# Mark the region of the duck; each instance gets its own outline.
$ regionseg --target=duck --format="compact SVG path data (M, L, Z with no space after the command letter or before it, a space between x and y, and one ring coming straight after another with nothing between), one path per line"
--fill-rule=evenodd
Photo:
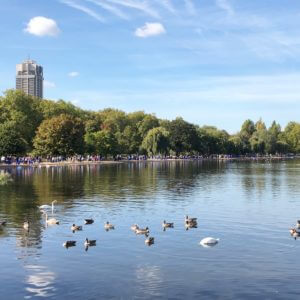
M56 201L58 200L55 200L51 202L51 205L47 205L47 204L39 206L39 209L43 209L41 210L46 209L50 209L51 207L52 211L52 215L54 211L54 203L58 202Z
M92 219L85 219L85 224L93 224L94 222L94 220Z
M291 228L290 230L290 234L296 239L298 237L300 237L300 232L295 229L296 228Z
M95 246L96 244L96 240L89 240L87 237L84 243L85 247L91 246Z
M69 241L64 242L63 245L66 249L67 248L71 247L76 246L76 241L69 240Z
M185 218L185 222L192 223L197 223L197 218L189 218L186 214Z
M46 218L46 225L59 225L59 221L57 219L53 218L48 219L48 214L46 212L42 212L45 214Z
M23 223L23 227L25 230L29 230L29 223L30 222L26 221Z
M219 241L220 240L212 237L205 237L207 238L203 238L200 242L200 245L205 246L203 247L208 246L212 246L216 245Z
M135 231L140 227L136 224L133 225L129 228L133 231Z
M136 234L148 234L149 233L149 229L147 226L145 229L141 228L137 228L135 231Z
M81 231L82 230L82 226L80 226L74 224L71 226L71 230L74 232L75 231Z
M150 245L154 244L154 237L149 237L145 240L145 244L150 246Z
M300 220L297 220L297 227L300 228Z
M162 224L162 227L165 228L173 228L174 227L174 223L169 223L164 220Z
M2 226L6 226L6 223L8 222L4 221L0 221L0 228Z
M114 225L109 223L108 221L107 221L104 226L105 229L107 230L114 229Z

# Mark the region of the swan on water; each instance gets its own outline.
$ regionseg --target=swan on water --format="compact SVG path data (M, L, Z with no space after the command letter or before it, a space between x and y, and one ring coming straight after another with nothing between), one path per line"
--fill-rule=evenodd
M57 219L53 218L48 219L48 214L44 211L42 211L43 215L44 213L46 218L45 222L46 220L46 225L58 225L59 223L59 221Z
M50 207L52 211L52 215L54 211L54 203L58 202L56 201L58 200L55 200L51 202L51 205L44 204L44 205L39 206L39 209L43 209L41 210L46 209L50 209Z
M200 242L200 246L201 245L204 247L211 247L216 245L219 241L220 240L212 237L205 237L207 238L203 238Z

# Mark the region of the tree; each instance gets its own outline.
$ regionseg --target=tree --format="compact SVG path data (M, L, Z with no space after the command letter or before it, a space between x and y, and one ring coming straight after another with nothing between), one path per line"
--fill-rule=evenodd
M240 131L239 136L242 142L242 153L245 154L251 152L250 139L255 131L255 126L252 120L248 119L243 123Z
M0 124L0 156L4 155L5 156L10 155L17 156L25 154L28 146L25 139L23 138L22 137L18 129L18 127L15 123L11 121L7 121L7 122Z
M96 154L107 157L108 155L112 155L115 156L118 152L118 145L117 140L112 132L108 130L101 130L101 131L90 133L85 136L85 140L87 144L87 146L93 149L93 153Z
M39 127L36 135L34 139L34 151L36 154L44 156L49 155L57 155L68 156L76 154L82 154L84 151L84 125L82 121L78 118L73 117L68 115L62 114L62 115L48 119L44 120Z
M176 155L187 153L189 153L198 148L198 135L197 130L195 126L183 120L183 119L179 117L174 120L170 122L165 123L166 129L169 133L170 146L173 151L175 151Z
M284 131L284 135L283 137L288 146L290 151L294 153L300 153L300 123L294 122L289 122Z
M9 121L13 122L15 130L17 131L20 138L24 140L29 150L31 150L32 144L32 140L35 135L35 131L40 124L43 119L43 116L40 110L41 99L30 96L25 94L21 91L17 90L9 90L5 92L4 97L0 97L0 123L8 122Z
M169 146L169 132L165 129L162 127L159 127L149 130L142 143L142 148L146 150L149 155L166 154L167 154Z

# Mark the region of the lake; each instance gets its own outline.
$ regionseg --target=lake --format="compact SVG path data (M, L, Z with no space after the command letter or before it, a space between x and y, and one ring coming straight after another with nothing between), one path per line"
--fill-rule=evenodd
M300 160L287 160L268 162L210 161L134 162L106 165L95 165L33 168L29 167L5 168L12 174L13 182L0 187L0 220L7 220L7 225L0 230L0 299L35 299L39 298L60 299L298 299L300 293L299 276L300 260L300 240L294 240L289 233L289 228L295 225L300 216ZM49 216L59 220L59 225L45 226L45 217L38 208L42 204L51 204L52 200L57 200L53 217L49 209ZM135 223L143 227L148 226L156 242L151 246L144 245L145 236L135 234L129 227ZM215 247L207 248L198 245L201 239L209 236L221 239ZM185 215L198 218L198 227L186 230L184 224ZM85 237L98 240L96 246L85 249L84 243ZM77 240L76 247L65 248L61 245L67 240ZM163 231L161 224L163 220L174 223L174 227ZM74 233L69 229L73 223L83 226L83 230ZM104 224L107 220L115 225L115 230L105 231ZM30 227L28 232L22 228L24 220L29 220ZM93 218L95 222L90 225L84 225L84 218Z

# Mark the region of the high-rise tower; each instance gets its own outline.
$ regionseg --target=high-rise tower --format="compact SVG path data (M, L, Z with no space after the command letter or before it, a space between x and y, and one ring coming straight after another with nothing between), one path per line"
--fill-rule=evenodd
M31 60L26 60L22 63L16 65L16 88L17 90L21 90L25 93L36 97L43 98L43 67L37 64L35 61Z

